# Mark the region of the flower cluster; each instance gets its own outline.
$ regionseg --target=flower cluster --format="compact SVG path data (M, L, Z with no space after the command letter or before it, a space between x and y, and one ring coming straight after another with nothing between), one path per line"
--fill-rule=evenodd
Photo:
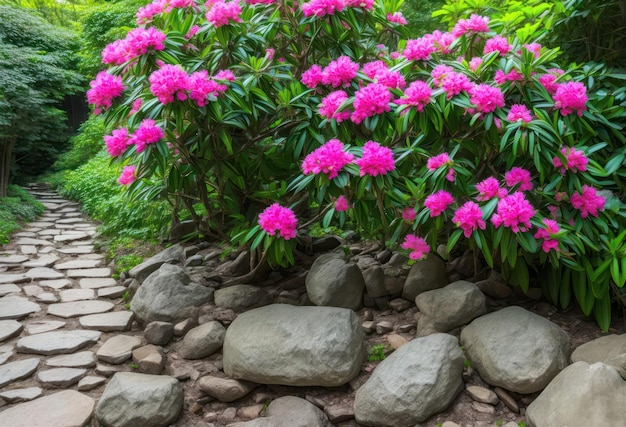
M374 141L367 141L363 147L363 152L362 157L355 162L360 168L360 176L370 175L371 176L383 175L394 170L395 168L395 162L393 157L393 153L390 148L382 146L378 143Z
M302 165L303 174L316 174L323 173L327 174L329 179L337 177L340 170L346 165L352 163L354 159L353 155L344 151L344 144L337 139L331 139L323 145L307 155Z
M441 167L446 166L448 170L446 177L447 181L454 182L455 178L455 172L453 168L454 162L450 157L448 153L442 153L428 159L427 163L427 167L430 171L434 171Z
M347 56L342 56L330 62L329 64L324 70L321 77L321 84L330 85L335 88L344 85L349 85L356 76L357 72L360 68L358 64L354 62Z
M531 181L531 176L530 171L519 167L514 167L505 173L505 181L507 186L511 188L519 184L519 191L529 191L533 189L533 185Z
M330 119L335 119L338 123L344 120L349 119L351 115L351 111L343 111L339 112L337 111L341 104L349 98L346 92L341 90L330 93L329 95L322 99L321 104L319 111L320 116Z
M229 21L241 23L242 21L240 17L242 10L237 1L227 2L223 0L210 0L205 3L207 9L206 16L207 21L212 24L217 28L229 24Z
M345 196L341 195L335 200L334 205L334 207L335 211L339 212L343 212L348 210L350 206L348 201Z
M488 27L489 18L480 16L478 15L472 14L470 19L461 19L457 22L453 28L452 33L455 37L459 37L465 34L470 33L484 33L489 32L489 25Z
M582 150L578 150L572 147L563 147L560 151L565 158L566 162L564 165L559 157L555 157L551 160L555 168L560 168L560 173L564 175L567 169L575 173L579 171L584 172L587 170L588 159L585 154Z
M194 0L156 0L143 7L140 7L136 15L138 25L142 25L152 21L155 16L166 12L170 12L174 9L191 7L195 6Z
M427 244L423 238L413 235L407 235L404 241L401 245L401 248L411 251L408 257L413 260L418 260L426 257L430 250L430 246Z
M183 101L189 97L196 102L199 107L205 106L207 100L211 96L217 96L218 94L227 90L227 86L216 81L217 80L226 80L230 81L234 80L234 75L228 70L218 72L213 78L210 78L206 70L195 72L190 75L178 65L165 64L158 70L151 74L149 78L150 86L150 91L158 98L161 103L166 104L172 103L176 100Z
M112 75L102 70L90 84L91 88L86 93L89 104L95 105L94 114L99 114L102 109L106 110L112 106L113 98L120 97L124 90L123 82L121 77Z
M258 222L262 229L271 236L275 235L277 231L283 239L288 240L296 237L297 219L294 212L290 209L279 205L278 203L274 203L263 211L259 216Z
M495 197L500 199L507 196L508 192L506 189L500 187L500 183L495 177L490 177L476 184L476 188L479 192L478 197L477 195L476 200L481 201L486 201L490 200Z
M165 49L164 42L166 38L166 34L153 27L149 28L136 28L128 32L126 39L118 40L106 46L102 52L102 62L105 64L111 64L118 65L126 62L148 52L148 48L157 51Z
M491 221L496 228L502 225L509 228L515 233L529 230L531 226L530 220L537 212L525 197L524 193L520 192L516 192L498 201L496 213L492 216Z
M549 219L543 219L543 223L546 228L539 228L533 237L536 239L543 239L542 246L542 250L547 253L551 250L559 251L559 241L552 236L560 231L560 230L556 221Z
M504 96L502 92L499 88L484 84L480 84L473 87L469 90L470 96L470 102L476 106L476 111L483 113L489 113L495 111L496 108L500 108L504 106Z
M111 156L116 157L122 154L126 149L130 143L129 140L130 138L128 133L128 129L124 128L120 128L112 131L112 135L108 135L104 136L105 145L108 152Z
M137 177L136 176L136 166L132 165L130 166L125 166L118 180L118 183L122 185L128 185L135 181L136 181Z
M391 108L389 104L392 100L392 95L389 90L388 87L379 83L370 83L370 84L356 91L353 105L354 111L351 116L351 120L357 124L361 123L365 118L381 113L390 111Z
M584 111L586 110L586 103L588 99L586 92L586 88L581 82L568 82L559 85L554 96L555 108L560 110L561 115L566 116L575 112L577 112L578 116L582 116Z
M507 120L511 122L516 122L520 120L525 123L531 122L533 118L532 117L531 113L525 105L521 104L513 104L507 116Z
M468 201L456 210L452 220L456 225L462 229L466 238L469 238L473 232L479 229L484 230L486 229L486 224L482 217L482 212L478 204L472 201Z
M425 106L430 103L432 95L432 90L426 82L420 81L413 81L405 91L403 97L395 101L396 104L401 105L408 105L416 108L418 112L423 112Z
M589 214L594 217L598 217L598 211L604 210L605 198L597 194L596 189L587 185L583 185L581 193L576 192L570 196L570 201L573 207L581 212L581 218L587 218Z
M448 192L444 190L440 190L435 193L427 197L424 202L424 206L430 210L430 216L433 217L439 216L442 213L454 202L453 196Z
M407 21L406 20L401 12L396 12L392 14L387 14L386 18L389 22L401 25L407 25Z
M143 152L148 144L152 144L157 142L165 136L164 131L160 127L156 126L155 121L150 119L144 119L141 123L137 130L135 132L129 139L129 144L135 144L137 153Z

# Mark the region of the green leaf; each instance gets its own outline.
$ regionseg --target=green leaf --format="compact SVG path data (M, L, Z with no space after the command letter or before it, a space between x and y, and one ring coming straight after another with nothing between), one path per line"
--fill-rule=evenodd
M603 332L607 332L610 326L611 320L611 311L610 296L608 292L604 297L595 301L594 312L596 320L598 324Z

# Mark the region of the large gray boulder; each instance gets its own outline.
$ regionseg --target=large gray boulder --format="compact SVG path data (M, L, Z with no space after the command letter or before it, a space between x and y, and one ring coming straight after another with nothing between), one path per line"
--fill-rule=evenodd
M101 424L107 427L135 427L139 426L162 427L168 426L177 419L182 410L184 397L182 387L177 380L169 376L124 372L117 372L105 388L96 408L96 415Z
M242 284L228 287L216 290L214 296L214 301L216 306L222 308L231 309L237 312L247 309L264 306L272 303L272 299L268 293L264 290L255 286Z
M567 334L555 324L544 318L517 306L512 306L481 317L475 320L462 331L460 340L471 363L485 381L491 385L524 394L541 391L568 363L570 352L570 345Z
M365 353L362 329L358 318L352 310L332 307L295 306L279 304L275 304L246 312L238 316L227 330L223 347L223 364L226 375L232 378L246 380L262 384L278 384L296 386L340 386L350 381L359 372Z
M175 244L150 258L144 261L140 264L132 268L129 272L129 276L136 279L141 283L152 273L160 268L164 263L173 264L181 264L185 256L184 253L184 248L179 244Z
M362 303L362 298L365 285L362 273L356 264L350 263L340 254L324 254L317 258L311 267L306 279L306 289L310 300L316 305L348 308L354 310L358 309Z
M149 276L139 288L132 300L130 307L139 322L144 324L154 321L162 321L176 323L183 320L189 316L192 309L212 301L214 290L196 283L192 283L186 272L180 266L169 264L163 264L160 268Z
M403 298L410 301L414 301L418 294L431 290L441 288L448 284L448 279L445 264L441 258L435 255L431 255L425 259L415 263L411 268L405 281L402 293Z
M547 426L626 426L626 383L614 367L601 363L589 364L585 362L576 362L566 368L556 376L537 398L528 406L526 414L529 425L538 427Z
M314 405L306 400L293 396L286 396L273 400L267 408L266 417L246 422L242 422L231 424L227 427L332 427L332 425L324 412Z
M210 321L191 329L185 336L179 349L180 355L186 359L198 359L206 357L218 351L222 346L226 329L218 321Z
M611 335L604 336L588 342L575 349L571 356L572 362L584 361L590 364L600 362L620 368L626 369L626 334L618 335L611 334Z
M413 426L423 421L432 415L446 409L464 388L462 376L465 358L455 337L447 334L435 334L416 339L402 346L378 365L367 382L357 390L354 405L355 417L357 422L364 425L382 427Z

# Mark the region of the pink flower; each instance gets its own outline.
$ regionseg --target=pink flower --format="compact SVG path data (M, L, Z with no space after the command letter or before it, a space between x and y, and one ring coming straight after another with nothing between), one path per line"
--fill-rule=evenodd
M271 236L275 235L277 230L283 239L288 240L296 237L297 218L292 210L288 208L280 206L278 203L274 203L263 211L259 216L258 222L262 229Z
M391 149L381 145L374 141L369 141L364 144L362 151L363 151L362 157L355 162L360 168L360 176L370 175L371 176L383 175L394 170L395 168L395 162L393 158L393 153Z
M382 74L383 72L388 71L388 67L386 63L381 60L369 62L363 65L362 70L365 75L371 79L375 79L378 74Z
M530 52L532 52L535 58L539 58L540 56L541 44L535 42L535 43L526 44L525 43L523 47Z
M449 73L453 72L453 68L449 66L442 64L438 64L440 65L435 66L431 72L431 76L433 79L434 85L440 87L442 84L443 80Z
M216 96L218 91L219 84L213 80L209 78L207 70L200 70L202 71L195 72L190 75L188 81L190 93L189 94L189 98L197 103L198 107L205 107L208 96Z
M270 62L274 57L275 53L275 49L271 48L268 48L265 50L266 56Z
M155 121L150 119L146 119L141 122L139 127L129 141L129 144L135 144L137 153L141 152L146 148L147 144L152 144L157 142L165 136L164 131L159 127L155 125Z
M401 25L407 25L407 22L401 12L395 12L392 14L387 14L386 18L389 22L394 23Z
M433 42L439 53L446 54L450 53L450 46L456 38L455 36L448 32L441 32L437 30L432 32Z
M495 111L496 108L502 108L504 105L504 96L502 92L499 88L490 86L485 84L479 84L469 90L470 96L470 102L476 106L476 110L482 113L489 113Z
M147 53L150 48L154 50L163 50L165 47L163 42L166 38L165 34L153 27L147 28L135 28L128 33L125 39L116 41L106 46L102 52L102 61L105 65L111 63L117 65L121 64L136 57Z
M334 205L335 211L339 212L343 212L348 210L349 208L349 204L347 199L342 195L341 195L335 200Z
M351 111L345 111L337 112L337 110L341 105L344 101L348 99L346 92L340 90L330 93L329 95L322 99L320 108L318 113L323 117L330 119L335 119L338 123L345 120L349 119L351 115Z
M450 167L454 164L453 160L449 157L448 153L442 153L432 157L428 159L427 163L427 167L430 171L434 171L440 167L444 165Z
M131 109L129 113L130 115L134 114L139 111L143 103L143 101L141 98L137 98L132 102Z
M513 68L509 73L505 73L501 70L496 71L494 79L495 83L501 85L508 81L522 81L524 77L520 72Z
M551 237L560 231L558 225L556 221L551 219L543 219L543 223L545 226L545 228L539 228L533 237L536 239L544 239L542 243L542 250L547 253L551 250L558 250L559 242L555 239Z
M390 111L390 103L392 99L392 96L387 87L379 83L371 83L366 86L356 91L353 105L354 111L351 116L351 120L357 124L361 123L365 118L378 114Z
M433 52L437 51L437 48L434 44L434 38L430 35L426 35L420 38L408 40L404 51L404 55L407 59L415 61L425 60L429 60Z
M476 15L472 14L469 20L465 19L460 19L455 25L451 33L456 37L459 37L467 33L471 33L488 32L489 30L488 23L490 18Z
M471 59L469 63L469 68L471 71L475 71L479 68L483 61L484 60L480 57L475 57Z
M229 24L229 20L235 22L242 22L240 17L242 10L237 1L226 2L222 0L220 1L209 0L205 3L206 9L207 7L206 19L217 28Z
M129 144L129 139L128 130L125 128L120 128L112 131L112 135L108 135L104 136L104 140L106 145L107 150L111 156L116 157L122 154L126 149Z
M586 87L581 82L568 82L558 86L557 90L553 97L555 104L555 108L560 110L561 115L566 116L576 111L578 116L582 116L584 111L586 110L586 103L588 99L586 92Z
M491 221L497 229L501 225L509 228L515 233L526 231L531 228L530 219L535 215L536 211L525 197L522 192L516 192L498 201L496 213L492 216Z
M346 165L352 163L354 159L353 155L344 151L344 144L337 139L331 139L323 145L315 150L306 157L303 163L302 168L305 175L312 173L316 174L323 173L327 174L330 180L338 176L338 172Z
M481 201L486 201L490 200L495 197L501 198L506 197L508 193L506 189L500 187L500 185L497 179L493 177L490 177L476 184L476 188L479 192L479 194L476 198L476 200Z
M473 84L470 81L466 75L452 71L447 74L443 78L441 82L441 87L443 91L448 95L446 97L449 101L454 96L459 94L463 91L469 91L473 88Z
M324 70L322 74L322 83L326 85L331 85L334 87L338 87L342 85L346 86L350 84L355 77L359 69L359 64L355 63L347 56L341 56L335 60L331 61L329 65Z
M430 217L434 217L438 216L446 210L448 206L452 204L454 200L453 196L448 192L444 190L440 190L435 193L429 196L425 199L424 206L430 210Z
M519 104L512 105L509 113L507 116L507 120L511 122L516 122L521 120L525 123L532 121L532 117L531 113L525 105Z
M417 215L417 214L414 208L408 207L402 211L402 217L405 222L409 223L413 223Z
M124 88L121 77L112 75L104 71L99 72L94 80L90 82L91 89L87 90L87 96L89 104L93 104L95 107L94 114L100 114L101 108L106 110L112 106L112 99L122 95Z
M300 7L305 17L315 16L318 17L322 17L326 15L332 15L336 12L340 12L345 8L345 4L344 0L312 0L307 3L303 3Z
M463 230L465 238L469 238L474 231L478 229L484 230L486 226L485 222L482 218L482 212L479 206L474 202L468 201L459 208L455 213L452 220L455 224Z
M160 14L164 11L165 1L156 1L138 9L138 11L136 14L137 21L137 25L142 25L152 21L153 17Z
M346 7L359 7L364 9L369 10L373 9L374 0L345 0L345 3Z
M582 187L582 193L573 193L570 198L570 201L573 207L581 212L581 217L586 218L589 214L594 217L598 217L598 211L604 211L605 198L598 195L595 188L584 185Z
M323 73L322 68L318 65L312 65L307 71L302 74L301 78L301 82L309 88L311 89L314 88L322 82L323 77Z
M524 191L529 191L533 189L533 185L531 181L531 176L529 171L525 169L517 167L513 167L511 170L505 173L505 182L508 187L513 187L520 183L519 190Z
M406 86L406 82L400 72L396 71L391 72L383 61L379 60L380 61L369 62L363 66L363 73L367 75L371 79L390 88L403 88Z
M413 260L418 260L423 258L430 252L430 247L423 238L413 235L406 235L404 242L400 245L402 249L410 250L409 258Z
M191 87L190 76L179 66L167 64L160 69L156 71L149 76L150 87L150 91L158 98L161 103L166 104L173 102L175 98L183 102L187 97L187 93Z
M136 166L132 165L130 166L125 166L123 169L122 173L118 179L118 183L122 185L128 185L135 181L136 181L137 177L136 176Z
M432 90L426 82L420 81L416 81L411 83L405 91L403 98L401 98L395 101L398 105L406 104L415 107L419 112L423 112L425 106L431 102Z
M513 48L509 44L506 38L499 35L497 35L485 42L484 54L488 54L488 53L496 51L500 53L500 56L504 56Z
M179 8L193 7L195 4L194 0L168 0L168 11L171 11L172 9Z
M549 94L554 95L561 84L556 81L559 76L564 74L563 70L555 68L547 69L548 74L541 75L538 79L542 86L547 90Z
M561 168L560 170L561 174L565 174L566 170L570 170L574 173L579 171L583 172L587 170L586 165L588 164L588 160L585 154L582 150L577 150L572 147L563 147L560 152L565 156L566 160L566 164L564 165L559 157L555 157L551 160L555 168Z
M261 4L270 4L274 3L275 0L245 0L246 3L250 5Z

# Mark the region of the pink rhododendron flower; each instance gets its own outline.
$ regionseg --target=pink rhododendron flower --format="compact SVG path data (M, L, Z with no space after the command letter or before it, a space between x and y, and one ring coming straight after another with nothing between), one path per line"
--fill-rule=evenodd
M236 80L234 73L232 71L227 69L228 70L219 70L213 77L215 80L234 81Z
M137 177L136 176L136 166L132 165L130 166L125 166L119 178L118 179L118 183L122 185L128 185L135 181L136 181Z
M500 53L500 56L505 56L513 48L509 44L506 38L499 35L497 35L485 42L484 54L488 54L488 53L496 51Z
M238 22L242 22L240 17L242 10L237 1L226 2L222 0L218 1L210 0L205 3L206 9L207 7L206 19L217 28L229 24L229 21Z
M525 169L518 167L513 167L511 170L505 173L505 182L508 187L513 187L520 183L519 190L524 191L529 191L533 189L533 185L531 181L531 176L529 171Z
M320 108L318 113L323 117L330 119L335 119L338 123L345 120L349 119L351 115L351 111L345 111L337 112L337 110L341 105L344 101L348 99L348 96L346 92L340 90L330 93L329 95L322 99Z
M349 204L347 199L342 195L341 195L335 200L334 205L335 211L339 212L343 212L348 210L349 208Z
M480 66L483 62L483 59L480 57L473 57L469 62L469 69L472 71L476 71Z
M449 100L456 95L460 94L463 91L470 91L474 86L465 74L454 72L453 71L446 74L443 78L441 82L441 87L443 91L447 94L446 97Z
M532 117L531 113L525 105L519 104L512 105L509 113L507 116L507 120L511 122L516 122L521 120L525 123L532 121Z
M395 101L397 105L409 105L415 107L419 112L423 112L425 106L431 102L432 90L426 82L420 81L416 81L411 83L404 93L403 97Z
M331 61L329 65L325 67L322 76L322 83L326 85L331 85L334 87L338 87L342 85L348 86L355 77L360 67L347 56L341 56L335 60Z
M430 217L434 217L438 216L446 210L448 206L452 204L454 200L453 196L448 192L444 190L440 190L435 193L427 197L424 202L424 206L430 210Z
M111 156L116 157L122 154L126 149L129 144L129 138L128 129L124 128L120 128L112 131L112 135L108 135L104 136L104 140L106 145L107 150Z
M508 81L522 81L524 77L520 72L513 68L509 73L505 73L501 70L497 70L495 74L494 79L495 83L501 85Z
M265 51L267 57L270 62L274 57L275 53L275 49L271 48L267 48Z
M150 119L146 119L141 122L139 127L129 141L129 144L135 144L137 153L142 152L148 144L152 144L157 142L165 136L164 131L160 127L156 126L155 121Z
M586 87L581 82L568 82L559 85L553 97L555 104L555 108L560 110L561 115L566 116L576 111L578 116L582 116L584 111L586 110L586 103L588 99L586 92Z
M554 95L561 84L556 81L559 76L564 74L563 70L555 68L547 69L548 74L541 75L538 79L542 86L547 90L549 94Z
M189 98L197 103L198 107L205 107L207 99L210 95L216 96L218 91L219 84L213 80L209 78L207 69L192 73L189 77Z
M404 242L400 245L402 249L410 250L409 258L413 260L418 260L423 258L430 252L430 247L423 238L413 235L406 235Z
M297 218L292 210L286 207L282 207L278 203L274 203L263 211L259 216L258 222L262 229L271 236L275 235L277 230L283 239L288 240L296 237Z
M330 180L338 176L338 172L346 165L353 162L355 156L344 151L344 144L337 139L331 139L323 145L307 155L303 163L302 168L305 175L312 173L315 174L323 173L327 174Z
M570 198L570 201L573 207L581 212L581 217L586 218L589 214L594 217L598 217L598 211L604 211L605 198L598 195L596 189L586 185L582 185L582 193L573 193Z
M197 25L193 25L189 30L185 36L186 39L189 40L195 36L200 29L201 28Z
M508 193L506 189L500 187L500 183L495 177L490 177L476 184L476 188L479 192L479 194L476 198L476 200L481 201L486 201L490 200L495 197L500 198L506 197Z
M387 14L386 18L389 22L394 23L401 25L406 25L407 23L406 19L404 17L401 12L395 12L392 14Z
M431 72L431 77L433 78L434 84L438 87L442 85L443 80L449 73L453 72L453 68L449 66L442 64L438 64L440 65L435 66Z
M353 105L354 111L351 116L351 120L357 124L361 123L365 118L378 114L390 111L390 106L389 104L392 100L392 95L387 87L379 83L371 83L366 86L356 91Z
M346 7L359 7L364 9L369 10L373 9L374 0L344 0L345 2Z
M468 201L459 208L455 213L452 220L456 225L462 229L466 238L469 238L474 231L479 229L483 230L486 228L486 224L482 217L482 211L476 202Z
M170 11L175 8L179 8L194 7L195 5L195 1L193 0L168 0L168 10L166 11Z
M531 228L530 219L535 215L536 211L522 192L516 192L498 201L496 213L492 216L491 221L497 229L501 225L509 228L515 233L522 231L526 231Z
M417 215L417 214L414 208L408 207L402 211L402 217L404 221L408 223L412 223L415 219Z
M141 98L137 98L132 102L131 109L129 113L130 115L134 114L139 111L143 103L143 101Z
M100 113L101 109L107 109L111 107L113 99L122 95L124 88L121 77L112 75L104 71L99 72L94 80L90 82L91 89L88 90L86 95L89 103L95 106L94 113L96 115Z
M116 41L106 46L102 52L102 62L105 64L111 64L118 65L148 52L148 49L159 50L163 50L165 47L163 42L166 38L165 34L153 27L147 28L135 28L128 33L125 39Z
M312 0L307 3L303 3L300 7L305 17L315 16L318 17L322 17L326 15L332 15L336 12L340 12L344 9L345 5L344 0Z
M503 92L499 88L490 86L485 84L479 84L469 90L470 98L470 102L475 105L478 112L485 113L489 113L495 111L496 108L501 108L505 105Z
M383 175L395 169L395 163L392 150L388 147L382 146L378 143L374 141L367 141L362 149L363 153L361 158L356 160L355 163L360 167L360 176L370 175L371 176Z
M307 71L302 74L301 78L301 82L309 88L311 89L314 88L322 82L323 76L323 72L322 68L318 65L312 65Z
M434 38L430 35L426 35L420 38L407 40L406 46L404 51L404 55L407 59L415 61L426 60L430 59L432 53L437 51L437 48L434 44Z
M245 0L246 3L250 5L261 4L270 4L274 3L275 0Z
M535 42L535 43L526 44L525 43L523 47L530 52L532 52L535 58L539 58L540 56L541 44Z
M582 150L578 150L572 147L564 147L559 151L565 156L566 160L566 164L564 165L559 157L555 157L551 160L555 168L560 168L560 173L565 174L566 170L570 170L574 173L579 171L583 172L587 170L588 159L585 154Z
M149 80L150 84L150 91L158 98L161 103L166 104L173 102L175 98L183 102L187 97L187 93L191 87L190 76L179 66L165 64L164 66L150 75Z
M444 166L448 167L448 171L446 177L447 181L454 182L455 178L455 172L453 168L454 162L449 156L448 153L442 153L428 159L427 163L427 167L430 171L434 171L440 167Z
M387 65L384 61L379 60L377 61L369 62L364 65L362 70L365 75L379 83L391 88L404 88L406 85L404 78L399 71L390 71Z
M446 54L450 53L450 45L456 40L455 36L448 32L441 32L437 30L432 32L433 42L439 53Z
M478 15L472 14L469 20L467 19L460 19L455 25L451 32L454 37L459 37L467 33L489 32L488 21L489 23L489 17L483 17Z
M139 8L136 14L137 21L137 25L142 25L147 23L151 21L155 16L160 14L164 12L164 8L166 3L167 2L159 0Z
M551 250L558 250L559 244L558 240L554 239L552 235L557 233L560 231L558 225L556 221L551 219L543 219L543 223L546 228L539 228L533 237L536 239L543 239L542 246L542 250L547 253Z
M375 79L376 75L388 71L388 67L386 63L381 60L374 61L363 64L362 71L365 75L371 79Z

